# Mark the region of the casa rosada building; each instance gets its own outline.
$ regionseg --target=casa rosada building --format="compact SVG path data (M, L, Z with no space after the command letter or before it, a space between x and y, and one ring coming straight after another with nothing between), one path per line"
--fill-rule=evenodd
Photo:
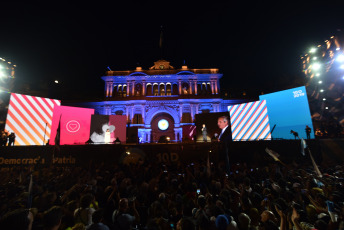
M195 125L195 114L206 113L226 112L229 105L241 103L241 100L226 100L220 98L220 80L223 76L217 68L205 69L189 69L186 65L178 69L171 66L169 61L163 60L157 60L153 66L146 70L139 66L135 70L119 71L108 71L101 78L105 81L104 96L104 101L82 103L77 105L95 109L95 114L106 115L126 115L129 127L137 127L139 142L157 142L161 136L170 137L170 141L181 141L183 137L183 126Z

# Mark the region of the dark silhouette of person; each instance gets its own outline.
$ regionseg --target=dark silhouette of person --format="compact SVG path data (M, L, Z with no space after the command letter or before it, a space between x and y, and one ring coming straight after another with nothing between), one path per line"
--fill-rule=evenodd
M12 133L8 136L9 141L8 144L8 146L14 146L16 136L14 132L10 132Z
M202 125L202 129L201 132L202 130L203 142L207 142L207 129L205 125L205 124Z
M295 131L291 130L290 133L294 135L295 141L297 137L298 138L299 138L298 133Z
M119 138L117 137L114 142L116 144L121 144L121 142Z
M307 137L307 139L311 139L310 138L311 129L307 124L305 130Z
M2 131L1 136L2 142L2 146L7 146L8 138L8 133L6 131Z

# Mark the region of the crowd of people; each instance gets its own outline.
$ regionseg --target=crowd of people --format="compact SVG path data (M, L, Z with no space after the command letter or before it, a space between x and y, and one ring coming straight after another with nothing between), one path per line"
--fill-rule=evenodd
M227 175L224 163L218 162L196 161L190 164L177 163L165 164L150 162L140 162L140 164L125 165L113 163L109 166L90 164L89 168L75 167L19 167L1 169L0 180L1 184L0 191L0 229L104 229L204 229L259 230L320 229L318 230L344 229L344 175L343 166L330 162L324 162L319 166L322 176L316 173L311 162L294 162L287 165L265 159L251 165L241 162L231 162L230 173Z
M16 136L14 132L9 133L8 131L4 130L3 129L0 133L0 146L14 146Z

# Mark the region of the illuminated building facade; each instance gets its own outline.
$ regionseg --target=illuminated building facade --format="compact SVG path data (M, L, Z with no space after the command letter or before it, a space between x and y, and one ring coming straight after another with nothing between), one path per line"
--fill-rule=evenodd
M96 114L109 115L126 115L128 123L131 127L138 127L138 136L141 142L157 142L162 135L168 137L173 141L181 141L183 137L182 127L185 125L194 125L195 115L201 113L225 112L230 105L242 102L238 100L225 100L220 98L220 80L222 76L218 69L190 69L183 65L181 69L177 69L170 65L170 61L160 60L147 70L138 67L134 70L122 71L108 71L102 78L105 83L105 100L100 102L91 102L87 103L87 107L94 108Z

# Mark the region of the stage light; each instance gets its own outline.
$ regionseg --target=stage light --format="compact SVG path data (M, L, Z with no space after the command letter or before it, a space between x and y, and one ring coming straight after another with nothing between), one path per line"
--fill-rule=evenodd
M317 60L317 57L313 57L313 60Z
M326 101L326 98L323 98L323 101Z
M128 151L125 153L128 155L130 155L130 152Z
M340 47L337 47L336 49L337 51L340 50Z
M344 69L344 64L339 67L340 69Z
M320 69L321 65L318 63L314 63L312 67L313 71L314 69L315 71Z
M311 53L315 53L317 49L313 47L314 48L311 48L309 52Z
M328 107L325 107L325 109L328 109Z
M337 56L336 60L340 62L344 62L344 55L342 54L341 54Z
M57 84L60 82L57 80L53 81Z
M317 82L320 84L323 82L321 81Z
M315 76L319 77L320 75L320 73L316 73L317 74Z
M324 90L322 89L320 89L320 92L324 92Z

